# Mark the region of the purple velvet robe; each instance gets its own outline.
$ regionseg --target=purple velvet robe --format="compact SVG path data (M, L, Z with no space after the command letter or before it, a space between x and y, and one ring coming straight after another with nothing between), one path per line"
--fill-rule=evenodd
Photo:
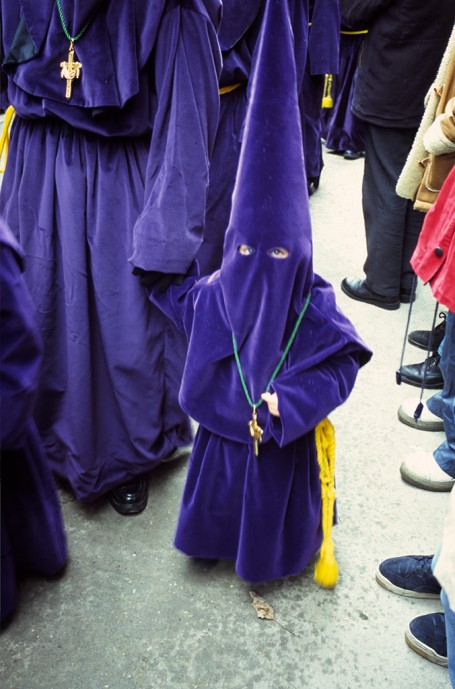
M297 64L289 7L280 0L268 0L257 46L257 56L251 76L251 96L246 117L242 146L220 270L198 281L196 275L162 293L158 284L150 293L156 304L187 334L189 345L180 394L181 407L199 424L188 471L174 544L189 556L234 560L237 574L254 584L299 573L321 545L321 492L314 438L314 427L346 399L353 386L359 366L371 356L347 319L337 310L332 287L313 274L311 230L298 99L301 73ZM252 406L257 405L258 421L263 433L258 458L254 453L249 427ZM260 394L269 389L277 394L280 417L271 416ZM243 386L234 350L234 336L246 382ZM295 338L289 351L286 346L292 332ZM296 333L295 326L300 313L304 317ZM286 352L279 373L276 366Z
M78 32L91 17L88 27L75 45L76 58L82 65L80 77L72 82L72 98L65 99L65 80L60 77L60 61L67 60L69 43L63 32L55 0L2 1L4 68L7 77L8 99L18 112L13 122L8 162L0 195L0 208L27 255L25 276L36 306L38 323L44 343L44 361L36 418L55 472L68 480L79 500L89 500L157 466L160 461L192 438L189 421L177 402L186 344L170 323L148 300L137 278L132 275L132 265L148 270L185 273L199 248L203 229L209 161L219 114L218 78L222 63L216 33L221 11L220 0L144 0L74 1L72 15L65 17L71 32Z
M364 140L364 128L363 121L356 117L351 111L352 100L355 84L355 78L359 53L366 34L344 34L343 30L349 31L349 29L342 29L340 40L340 60L339 71L333 78L331 94L333 101L333 107L323 111L322 122L322 135L326 142L326 148L335 151L363 151L365 147Z
M232 335L224 304L219 271L212 276L199 280L190 276L181 287L174 286L164 293L152 289L151 297L188 336L189 347L180 396L181 405L199 424L186 480L175 539L176 548L193 557L226 559L234 561L237 574L253 584L296 574L302 571L319 548L322 540L320 479L314 439L314 427L344 401L352 390L359 367L368 361L371 355L348 320L337 310L333 288L320 277L314 276L311 301L287 358L272 387L279 400L280 418L271 416L265 403L258 408L258 421L264 432L258 458L254 454L248 427L251 411L242 388L232 346ZM289 333L295 321L294 313L288 327Z
M302 114L302 125L305 160L307 178L318 180L323 166L321 136L321 122L324 75L329 73L334 74L338 73L340 31L340 13L338 0L310 0L311 8L310 12L311 24L309 35L308 57L300 97L300 106Z
M56 574L65 564L67 554L66 539L58 496L49 464L32 417L42 355L42 347L34 316L34 308L22 274L22 254L15 240L4 224L0 222L0 383L1 413L0 434L1 458L1 620L5 619L14 609L16 601L16 573L21 572L48 575Z

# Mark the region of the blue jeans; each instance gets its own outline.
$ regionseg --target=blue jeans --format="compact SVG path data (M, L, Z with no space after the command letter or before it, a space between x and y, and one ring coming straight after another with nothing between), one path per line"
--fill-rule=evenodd
M444 610L444 616L447 642L448 666L449 676L453 689L455 689L455 612L450 608L449 601L444 589L441 590L441 600ZM439 555L440 549L438 549L435 554L432 561L432 569L434 570Z
M447 638L448 666L449 676L453 689L455 689L455 612L450 608L447 596L444 590L441 591L441 601L444 608L446 633Z
M449 311L446 317L446 325L445 336L440 349L441 356L440 365L444 382L443 389L427 400L427 407L434 414L443 420L446 439L433 453L434 458L443 471L455 478L455 313Z

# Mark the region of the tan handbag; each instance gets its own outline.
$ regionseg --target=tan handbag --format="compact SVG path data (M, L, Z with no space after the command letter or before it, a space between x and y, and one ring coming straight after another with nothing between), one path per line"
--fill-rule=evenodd
M427 212L435 202L443 183L455 162L455 152L451 152L438 155L431 154L419 163L424 169L424 173L420 184L417 190L414 205L415 210ZM435 115L435 119L445 111L448 101L455 96L455 52L451 58L444 84L439 94L440 100Z
M422 180L417 191L414 206L415 210L426 212L430 209L436 200L443 183L451 170L455 162L455 152L436 155L430 155L419 163L424 169Z

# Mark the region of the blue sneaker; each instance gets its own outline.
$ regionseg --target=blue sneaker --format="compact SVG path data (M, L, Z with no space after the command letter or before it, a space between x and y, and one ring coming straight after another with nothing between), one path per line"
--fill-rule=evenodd
M399 595L416 598L439 598L441 590L441 586L433 574L431 566L432 560L432 556L403 556L384 560L379 566L376 575L377 582L384 588Z
M446 667L448 666L447 649L447 642L444 613L430 613L413 619L405 633L405 639L409 647L417 653L431 662Z

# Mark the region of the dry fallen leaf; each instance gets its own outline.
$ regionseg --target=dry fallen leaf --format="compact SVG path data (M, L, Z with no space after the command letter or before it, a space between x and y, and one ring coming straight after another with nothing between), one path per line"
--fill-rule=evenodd
M250 590L250 595L252 599L251 605L256 611L258 618L265 619L274 620L275 616L273 608L261 597L254 592Z

